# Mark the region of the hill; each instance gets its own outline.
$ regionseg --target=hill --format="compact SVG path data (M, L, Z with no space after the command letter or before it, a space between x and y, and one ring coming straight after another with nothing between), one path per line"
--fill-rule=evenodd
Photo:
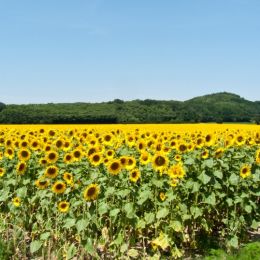
M172 123L195 122L260 122L260 101L253 102L231 93L223 92L196 97L186 101L161 101L148 99L142 100L125 101L118 99L109 102L95 103L63 103L55 104L51 103L45 104L13 105L6 105L0 102L0 123L5 124L42 123L54 124L65 123Z

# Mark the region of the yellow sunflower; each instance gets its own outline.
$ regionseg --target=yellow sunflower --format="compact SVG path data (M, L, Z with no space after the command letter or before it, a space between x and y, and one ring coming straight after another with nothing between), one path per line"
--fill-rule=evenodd
M122 168L120 160L116 159L112 160L112 161L108 163L107 168L108 168L108 172L112 175L118 175L120 172Z
M93 153L89 158L90 163L94 166L99 166L102 162L102 154L100 153Z
M166 196L164 192L160 192L159 196L162 202L163 201L166 199Z
M85 200L87 201L96 200L98 195L100 191L100 189L98 185L94 183L95 184L92 184L88 185L84 191L83 195Z
M22 149L18 152L18 156L19 160L24 161L28 161L30 158L31 154L29 150L27 149Z
M158 153L154 155L152 161L153 168L157 171L163 172L161 171L163 171L167 168L168 164L168 158L164 155L160 153Z
M18 163L16 167L17 174L21 175L24 174L27 168L26 162L21 161L21 162Z
M12 202L15 207L20 207L21 203L21 198L17 197L13 198Z
M56 181L53 185L52 187L52 191L57 194L61 194L65 192L66 188L66 184L64 182L60 181Z
M140 170L138 169L134 169L130 171L129 176L130 181L135 182L136 183L140 178Z
M204 150L203 152L202 150L201 157L203 159L207 159L209 156L209 151L208 150Z
M59 155L56 151L48 151L46 155L46 159L49 164L53 164L56 163L57 159L58 161Z
M73 155L70 153L66 153L64 156L64 157L63 161L67 164L71 163L73 160Z
M0 168L0 177L3 177L5 173L5 169L1 167Z
M147 164L151 161L151 157L149 153L146 151L142 151L140 156L139 160L142 165L146 165Z
M41 178L35 181L35 185L40 189L46 189L49 185L49 180L43 179L45 178Z
M63 175L63 179L65 180L67 184L72 185L74 180L73 179L73 175L71 173L65 172Z
M66 201L62 201L58 203L58 209L61 213L65 213L69 211L70 203Z
M54 179L58 174L58 168L55 166L50 166L46 168L45 173L44 172L45 177L52 179Z
M244 164L240 169L240 176L243 178L245 178L251 175L251 166L247 164Z
M133 157L129 156L128 158L127 156L127 162L125 166L126 169L129 170L134 169L136 165L136 159Z
M168 173L168 175L172 178L176 179L177 178L182 179L185 175L185 171L181 163L178 163L173 165L169 168Z

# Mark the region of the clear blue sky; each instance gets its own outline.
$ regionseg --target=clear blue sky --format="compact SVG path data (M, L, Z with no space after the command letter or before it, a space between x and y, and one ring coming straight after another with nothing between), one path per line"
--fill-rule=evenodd
M184 100L201 95L223 91L233 92L251 100L260 100L260 0L85 0L0 0L0 101L8 104L13 103L81 102L96 102L112 100L118 98L125 100L139 99Z

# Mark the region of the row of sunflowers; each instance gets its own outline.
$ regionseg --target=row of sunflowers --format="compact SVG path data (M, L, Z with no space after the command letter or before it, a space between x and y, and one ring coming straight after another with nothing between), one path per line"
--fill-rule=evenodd
M249 125L207 125L133 125L25 126L0 126L0 212L1 218L0 229L2 240L8 242L14 253L14 258L34 257L39 256L47 259L60 258L70 259L74 257L114 258L119 257L145 258L150 257L157 259L164 257L178 258L188 253L190 249L203 251L207 247L218 245L233 249L249 239L248 230L259 228L260 132L260 127Z

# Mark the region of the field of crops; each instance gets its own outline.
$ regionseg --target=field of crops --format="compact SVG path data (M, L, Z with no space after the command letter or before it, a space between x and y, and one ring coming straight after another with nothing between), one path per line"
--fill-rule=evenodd
M196 250L201 251L208 247L220 246L228 249L237 248L240 244L248 240L248 230L258 228L260 221L259 201L260 189L260 127L255 125L197 124L191 125L41 125L0 126L0 238L12 253L14 259L38 258L43 259L71 259L75 257L79 259L90 258L98 259L117 258L177 258Z

